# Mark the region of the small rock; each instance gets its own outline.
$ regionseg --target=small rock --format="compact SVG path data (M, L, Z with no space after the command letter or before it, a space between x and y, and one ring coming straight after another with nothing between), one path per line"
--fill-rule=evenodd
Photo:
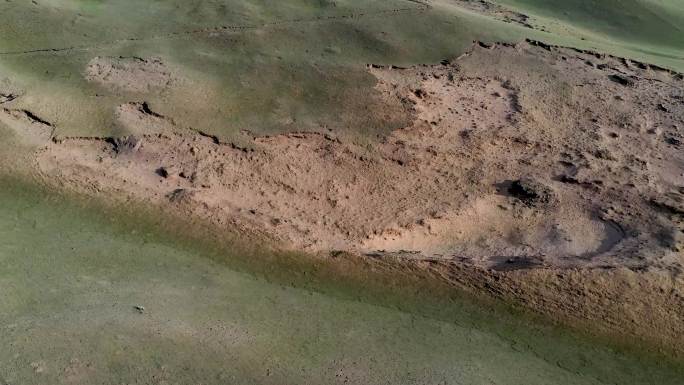
M540 183L530 179L522 179L513 181L508 189L508 193L528 206L536 206L540 204L549 204L553 199L554 194L551 189Z
M427 96L427 94L424 90L420 89L415 89L417 90L413 91L414 94L417 98L422 99L426 96Z
M170 175L168 170L164 167L161 167L156 170L157 175L158 175L164 178L168 178L169 176Z

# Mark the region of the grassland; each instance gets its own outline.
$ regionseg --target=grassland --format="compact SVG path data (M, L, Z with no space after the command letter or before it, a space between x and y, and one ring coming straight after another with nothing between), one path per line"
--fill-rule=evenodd
M71 198L3 178L0 196L0 239L4 246L0 252L2 296L0 303L0 342L7 348L0 350L0 380L4 384L176 383L208 383L275 384L388 383L454 384L465 383L538 384L597 384L609 382L624 384L675 383L684 369L676 365L609 349L548 325L527 321L503 309L486 309L459 297L430 297L426 288L407 286L387 291L367 280L362 289L330 278L335 266L302 269L283 260L275 272L250 262L245 254L209 251L163 230L145 211L132 212L129 207L105 215L99 203L75 202ZM273 256L249 256L274 261Z
M274 197L283 189L293 196L281 205L283 217L305 218L333 189L341 202L356 194L384 204L366 191L350 194L337 180L325 185L316 175L295 189L277 178L302 166L305 157L287 158L305 147L322 174L332 175L350 153L359 176L367 163L383 166L375 175L420 181L432 168L409 174L401 167L465 140L458 162L446 160L435 181L467 169L444 195L437 187L420 202L422 211L448 194L452 201L485 194L476 187L488 174L479 169L486 154L500 154L489 170L514 169L517 164L529 164L537 177L558 166L591 170L585 181L575 174L565 179L564 198L579 190L588 220L578 224L574 215L558 220L581 235L599 225L630 238L613 220L627 221L616 192L639 176L642 197L681 196L675 186L684 166L677 154L682 117L678 112L682 79L667 71L652 72L648 64L684 72L684 6L678 0L502 0L495 3L459 0L248 0L110 0L8 0L0 3L0 320L0 384L352 383L443 384L678 384L684 376L680 357L599 334L586 322L579 333L495 301L480 301L427 279L443 273L413 276L396 267L336 257L322 259L294 252L276 251L250 227L243 233L170 219L177 208L175 182L236 198L235 185L244 189L249 207L208 195L220 209L255 216L254 204L274 208L262 187L272 184ZM430 119L434 102L410 87L428 80L434 95L444 91L451 70L469 73L446 102L499 98L483 121L516 116L535 122L499 141L459 132ZM643 199L634 206L662 232L641 231L662 251L661 268L678 259L677 204ZM497 210L522 212L519 228L541 217L530 205L512 205L486 181L491 207L465 222L471 224ZM147 87L144 77L131 76L124 85L90 70L98 65L125 68L163 80L164 85ZM189 181L189 176L175 178L189 164L208 176L231 158L236 180ZM665 303L654 301L638 308L605 303L608 315L638 312L670 320ZM490 47L489 42L513 43L529 39L612 55L616 57L532 45ZM135 142L120 142L138 126L149 129L149 150L142 155ZM321 187L304 210L287 211L309 184ZM584 83L601 85L601 93L571 85L580 75L558 73L559 63L582 74ZM448 136L403 138L402 129L427 127ZM389 221L412 210L398 188ZM492 230L483 225L474 232L472 245L486 249ZM49 134L46 143L22 140L22 127ZM554 288L577 283L554 271L544 278ZM413 127L417 114L405 108L411 98L422 109L425 125ZM628 74L646 84L614 95L608 93L629 83ZM159 160L185 162L177 171L149 166ZM555 146L547 158L530 156L546 140ZM483 42L480 53L460 62L454 59L472 50L474 40ZM581 287L562 294L575 299L596 294ZM328 216L353 212L334 200ZM626 277L638 276L641 256L637 254ZM520 298L515 285L495 298ZM423 151L414 159L407 155L406 142ZM621 102L639 103L639 95L651 95L637 110ZM550 297L532 298L530 307L547 305ZM142 205L154 189L160 205ZM561 302L560 311L573 312L576 301ZM681 299L673 283L663 297ZM481 281L486 290L499 290L494 281ZM611 205L611 217L604 221L602 207ZM507 78L527 79L516 89ZM581 151L558 162L554 155ZM630 293L644 289L630 280ZM603 238L596 237L596 250L603 250ZM522 114L521 104L537 103ZM576 118L579 110L597 115ZM405 190L423 191L420 183ZM495 63L514 64L510 71ZM288 134L266 143L273 134ZM258 157L249 154L262 144ZM268 220L269 229L282 223Z
M328 129L371 137L405 125L405 117L386 117L377 110L382 107L373 88L375 81L364 68L368 63L402 65L434 63L460 55L475 41L518 41L527 37L563 45L595 49L676 69L684 69L681 35L677 21L682 20L681 8L672 3L653 5L634 0L613 6L604 2L511 3L533 17L539 29L532 29L460 7L463 2L442 0L425 3L403 0L381 1L298 1L273 3L230 1L203 1L190 5L185 2L145 2L120 0L115 2L71 1L27 3L7 2L0 5L0 78L8 78L29 96L20 105L54 123L61 136L107 135L116 130L112 112L119 103L143 99L167 116L173 116L180 124L234 139L243 128L259 134L300 130L324 131ZM136 94L106 90L85 81L82 72L94 56L163 56L187 81L162 93ZM638 24L630 21L638 15Z

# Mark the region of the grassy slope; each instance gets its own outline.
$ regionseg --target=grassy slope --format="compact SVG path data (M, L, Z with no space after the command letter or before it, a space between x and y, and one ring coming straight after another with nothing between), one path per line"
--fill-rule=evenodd
M0 384L114 384L131 383L226 384L323 384L344 383L367 384L587 384L677 384L683 368L640 359L578 339L547 326L528 323L503 311L479 308L455 298L446 305L434 296L424 294L419 306L410 304L416 289L410 285L394 291L395 299L373 294L373 280L366 282L368 290L349 290L337 286L333 274L309 266L305 273L278 263L274 282L267 273L257 273L261 278L231 270L230 252L214 256L159 230L158 216L139 211L133 217L126 208L112 215L102 214L101 208L24 186L14 180L0 178L0 291L0 331ZM134 309L135 304L146 307L142 315Z
M191 253L169 246L169 239L160 239L118 217L109 217L13 186L13 181L3 181L0 191L1 291L8 294L0 298L1 343L12 348L0 351L0 383L55 383L72 372L82 375L80 383L149 381L151 376L170 376L179 382L224 382L233 375L251 382L269 383L264 370L272 367L270 382L329 382L337 372L326 365L335 360L344 366L346 357L366 357L379 381L407 382L433 368L434 379L461 377L464 383L594 383L599 381L675 383L682 375L642 363L605 349L574 345L544 333L527 337L523 333L473 329L469 322L443 322L358 302L325 297L317 294L259 282ZM11 83L25 91L16 108L27 108L56 123L62 135L108 134L115 131L111 114L118 103L142 99L179 122L231 137L242 127L265 133L293 129L321 129L322 124L341 130L379 133L402 123L403 118L358 114L367 108L382 107L371 92L374 80L365 72L365 63L398 64L433 62L462 53L473 39L516 40L529 36L563 44L601 48L683 69L681 61L630 49L629 37L595 32L585 41L579 40L590 26L534 8L534 12L555 23L549 35L462 11L448 1L435 1L433 11L374 15L368 12L395 7L418 7L406 1L337 1L337 8L324 1L194 1L155 1L123 0L101 1L45 0L37 5L17 1L0 3L0 52L78 46L70 51L0 55L0 85ZM95 55L161 55L199 87L174 89L167 95L133 95L107 92L83 81L81 73L87 62ZM364 17L295 23L217 34L168 34L221 25L256 25L272 21L366 12ZM232 321L238 334L207 333L218 321ZM241 327L256 328L249 346L238 346ZM663 52L681 51L676 42L665 47L638 44L641 50ZM142 317L131 308L133 304L145 304L148 313ZM661 7L673 12L684 12L673 0ZM311 343L310 334L313 329L322 338ZM563 34L571 25L579 34ZM110 221L124 221L113 230ZM211 344L219 338L229 338L222 344ZM78 368L94 362L93 369Z
M326 130L374 135L406 124L406 116L383 112L384 106L372 89L375 80L364 70L367 63L410 65L418 63L431 63L460 54L475 40L518 40L529 37L565 44L606 50L684 69L684 64L675 59L681 37L671 37L661 46L634 43L633 37L641 33L641 28L630 34L605 33L592 41L567 32L569 28L585 28L594 22L578 0L571 14L554 29L560 18L541 2L513 0L515 6L528 8L550 22L549 34L467 12L448 0L435 0L431 10L421 11L420 4L406 0L374 1L349 0L332 2L320 0L297 0L277 2L224 0L187 2L178 0L165 2L60 0L42 3L0 2L0 52L0 79L9 78L27 93L16 106L29 109L55 124L60 135L109 135L117 132L113 119L114 106L132 100L146 100L157 110L172 117L181 124L229 137L245 128L261 134L292 130ZM173 89L163 95L134 95L103 90L83 80L82 73L88 61L96 55L162 56L184 74L190 85ZM652 42L660 31L669 31L671 36L682 12L670 17L670 23L660 23L645 38ZM195 32L203 29L224 26L247 28L215 32ZM18 53L24 51L74 47L74 49L56 52ZM605 20L621 16L605 6ZM638 25L651 26L660 20L651 16ZM681 10L675 3L657 9Z
M501 2L511 5L528 12L556 19L565 23L570 24L601 35L620 44L628 46L636 50L642 50L657 56L678 50L681 54L684 50L684 7L675 0L502 0Z
M180 9L169 3L157 3L141 9L129 0L78 9L61 7L53 12L31 12L31 19L36 25L16 23L11 21L26 19L24 6L14 4L14 12L0 12L9 20L4 29L18 28L15 35L5 33L3 52L74 46L83 48L65 52L1 56L0 62L10 67L8 73L29 75L26 86L35 97L26 108L36 109L48 119L56 122L60 133L65 135L110 134L113 106L132 99L144 98L164 113L176 112L174 118L183 124L226 135L245 128L258 132L271 132L290 129L319 129L323 126L364 131L384 131L406 124L402 117L377 117L366 111L382 109L372 91L374 80L364 69L368 62L399 63L433 62L464 49L475 36L462 23L438 23L443 35L453 37L424 44L433 35L434 27L416 19L416 11L382 14L376 12L394 9L419 9L417 4L402 0L375 2L354 1L338 2L334 8L325 2L281 2L269 7L260 2L198 2L204 7L189 7L176 2ZM180 67L195 85L163 95L131 95L106 93L82 80L81 72L89 60L95 55L161 55ZM226 26L255 26L276 22L281 24L214 35L208 33L168 35L207 27ZM218 3L227 3L231 12L222 15ZM64 20L77 20L72 28L61 29ZM122 18L110 18L111 14L121 14Z

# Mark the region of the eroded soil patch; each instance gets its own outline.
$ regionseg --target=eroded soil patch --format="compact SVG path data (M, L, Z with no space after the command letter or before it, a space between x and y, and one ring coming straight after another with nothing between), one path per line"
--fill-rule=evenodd
M24 143L30 145L40 145L52 139L54 132L54 128L51 123L39 117L29 110L18 109L0 108L0 121L14 131L18 138Z
M109 89L116 91L122 91L138 93L146 93L152 91L159 91L168 87L178 79L164 61L159 58L115 57L95 57L89 63L86 69L85 74L86 79L91 82L97 83Z
M265 137L247 135L248 146L239 146L175 125L173 118L159 115L142 102L121 105L118 119L135 135L113 139L67 138L47 143L36 159L38 168L47 181L92 194L118 194L166 206L178 212L210 220L217 224L259 234L287 247L323 253L343 250L376 258L407 260L433 270L456 283L518 301L538 310L560 316L612 321L604 326L660 339L681 338L684 307L681 302L682 220L679 204L684 198L684 160L681 149L684 120L684 83L680 75L655 67L608 56L527 42L514 45L476 45L470 54L442 64L401 69L373 66L369 69L378 79L377 88L390 103L399 100L415 119L412 124L368 146L322 134L296 133ZM635 295L638 286L659 298L644 302L647 295ZM567 297L571 286L593 294ZM654 282L636 271L668 277ZM615 300L628 301L617 307L600 305ZM601 273L627 268L632 274ZM582 282L580 271L587 271L587 282ZM603 282L605 274L620 280ZM547 285L532 284L542 276Z

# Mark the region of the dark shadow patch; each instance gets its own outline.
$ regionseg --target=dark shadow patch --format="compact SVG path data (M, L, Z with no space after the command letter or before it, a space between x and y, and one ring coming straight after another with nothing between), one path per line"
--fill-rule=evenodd
M524 270L538 268L544 266L543 260L541 256L494 256L489 259L495 264L491 266L491 269L497 271L507 271Z
M501 194L512 197L529 207L535 207L549 205L555 200L555 194L550 188L534 180L527 178L523 178L518 180L510 180L499 183L496 186Z
M621 75L615 74L609 76L610 80L623 86L631 87L635 84L633 80L627 77Z
M142 144L142 140L132 135L131 136L121 137L115 137L105 138L105 142L110 144L113 146L113 150L118 154L123 154L136 152Z

